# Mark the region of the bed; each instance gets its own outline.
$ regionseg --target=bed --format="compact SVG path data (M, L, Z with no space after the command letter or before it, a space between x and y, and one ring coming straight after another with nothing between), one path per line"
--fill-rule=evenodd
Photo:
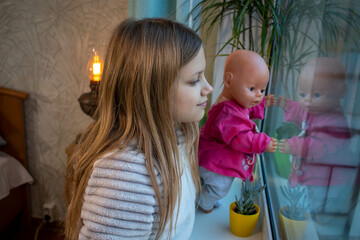
M33 179L27 171L27 161L24 116L24 102L29 94L22 92L0 87L0 214L0 238L8 230L10 226L15 225L29 226L30 222L30 213L29 188L28 183L32 183Z

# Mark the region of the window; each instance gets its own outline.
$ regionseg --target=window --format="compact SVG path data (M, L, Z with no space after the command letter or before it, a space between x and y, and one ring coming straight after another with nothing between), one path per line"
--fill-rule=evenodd
M358 2L354 0L296 0L286 0L282 3L288 14L282 17L283 22L280 40L273 53L274 61L269 89L279 100L280 106L268 107L263 124L263 131L279 139L285 139L278 147L282 152L264 154L262 160L264 178L268 186L267 192L274 237L281 239L336 239L360 238L360 230L358 226L360 215L359 187L360 183L359 161L360 157L360 92L359 77L360 69L360 23Z

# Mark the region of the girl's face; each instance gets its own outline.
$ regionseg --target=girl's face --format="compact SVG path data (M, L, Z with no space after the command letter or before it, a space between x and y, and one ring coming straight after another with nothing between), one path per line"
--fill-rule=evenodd
M204 114L204 110L207 105L207 95L212 92L213 88L209 85L204 75L205 67L205 58L203 48L201 48L195 57L186 65L181 68L178 75L175 80L172 91L173 95L171 105L171 110L172 116L175 122L193 122L200 121Z

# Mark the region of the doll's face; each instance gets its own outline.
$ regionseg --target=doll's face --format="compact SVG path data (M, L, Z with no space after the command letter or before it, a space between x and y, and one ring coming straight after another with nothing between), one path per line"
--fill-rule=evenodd
M299 92L299 98L300 106L306 111L313 114L319 114L328 112L338 108L340 105L339 84L336 80L330 79L310 71L309 72L301 73L299 80L298 88Z
M236 73L234 73L230 88L229 88L232 96L235 101L240 105L246 108L250 108L255 106L261 103L263 99L268 82L269 78L269 73L266 65L262 68L258 68L254 67L254 69L248 69L248 71L243 71Z

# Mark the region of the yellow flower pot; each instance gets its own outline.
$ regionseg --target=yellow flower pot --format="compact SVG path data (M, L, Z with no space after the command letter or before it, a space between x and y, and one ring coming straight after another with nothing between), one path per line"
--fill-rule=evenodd
M292 240L300 240L302 239L307 227L309 219L309 214L307 211L305 214L305 220L293 220L284 216L282 213L282 209L286 208L284 207L280 209L279 213L279 217L280 229L282 233L283 239Z
M239 214L235 212L236 205L233 201L230 206L229 213L230 211L230 228L232 233L237 236L242 237L246 237L251 236L254 230L259 216L260 210L260 209L255 203L256 209L256 213L252 215L245 215Z

